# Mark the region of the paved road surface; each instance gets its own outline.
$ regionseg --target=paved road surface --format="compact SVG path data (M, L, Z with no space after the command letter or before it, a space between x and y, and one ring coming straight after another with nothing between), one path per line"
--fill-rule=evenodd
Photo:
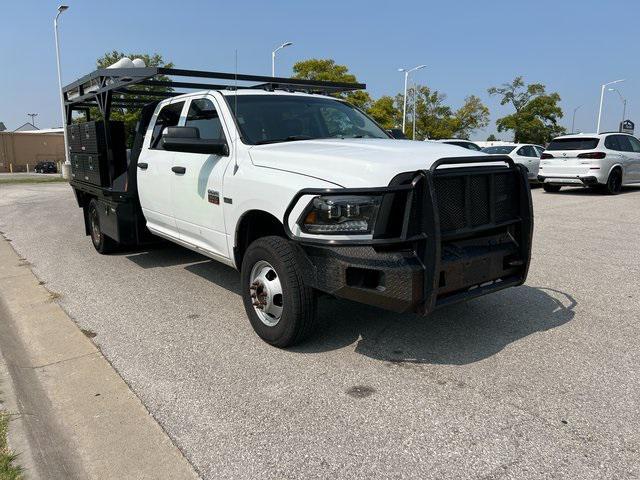
M81 327L96 333L95 342L205 479L246 478L528 478L639 478L640 470L640 189L634 187L613 198L582 191L569 191L554 195L534 190L536 226L532 267L527 285L439 311L429 319L397 315L344 301L326 300L320 305L323 321L320 334L306 345L286 351L267 346L252 333L238 294L239 276L235 271L176 246L109 256L99 256L83 233L81 211L75 207L71 189L64 184L0 186L0 229L52 290L61 294L60 302Z

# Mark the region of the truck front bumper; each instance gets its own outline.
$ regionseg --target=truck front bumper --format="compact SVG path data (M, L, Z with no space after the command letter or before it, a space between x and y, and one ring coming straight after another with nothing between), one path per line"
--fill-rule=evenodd
M394 311L426 314L436 308L523 283L522 263L513 260L519 256L514 245L504 245L497 247L487 244L484 248L480 247L462 254L450 252L442 258L437 287L426 285L426 281L435 275L428 269L435 266L425 266L415 251L378 252L371 246L330 247L302 247L313 269L311 282L316 289L340 297Z
M307 283L319 290L340 297L398 312L428 313L439 307L524 283L529 268L533 225L532 205L526 170L501 156L510 167L452 168L435 171L442 163L465 163L468 158L443 160L430 169L409 175L410 190L398 190L398 181L389 185L388 195L402 195L400 203L406 201L405 212L389 211L376 221L383 225L393 216L402 215L404 219L401 226L390 220L388 225L397 225L399 237L385 230L367 243L357 244L352 241L323 242L297 238L288 231L290 238L299 242ZM336 189L336 194L349 194L349 189ZM333 192L322 189L318 194L327 195Z

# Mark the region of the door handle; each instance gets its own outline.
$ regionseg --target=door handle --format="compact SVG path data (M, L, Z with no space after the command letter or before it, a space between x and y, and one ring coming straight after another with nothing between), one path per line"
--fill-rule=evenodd
M137 167L143 170L146 170L148 167L148 163L139 163L138 162Z
M174 173L179 174L183 174L186 172L186 168L184 167L179 166L175 166L171 169Z

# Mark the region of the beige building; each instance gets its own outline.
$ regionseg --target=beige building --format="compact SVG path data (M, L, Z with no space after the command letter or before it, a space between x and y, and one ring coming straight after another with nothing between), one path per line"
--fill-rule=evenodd
M51 129L47 130L34 130L28 131L0 132L0 172L19 172L32 171L36 163L42 161L53 161L57 163L64 163L64 142L62 129Z

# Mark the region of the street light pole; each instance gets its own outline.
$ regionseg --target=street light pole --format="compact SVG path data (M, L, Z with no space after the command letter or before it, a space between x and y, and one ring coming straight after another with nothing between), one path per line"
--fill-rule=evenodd
M417 86L415 80L413 83L413 105L412 107L413 125L412 140L415 140L416 130L416 108Z
M606 87L613 84L619 83L625 81L625 79L620 79L610 82L606 83L602 85L601 86L601 92L599 108L597 124L596 133L600 133L601 117L603 105L605 87Z
M276 52L286 47L293 45L293 43L291 42L285 42L278 47L273 51L272 52L272 77L275 77L275 62Z
M623 103L623 107L622 122L624 122L625 121L626 111L627 100L621 94L618 89L614 88L610 88L607 90L611 91L615 91L618 95Z
M408 71L404 70L404 84L403 105L403 116L402 129L403 133L405 132L406 118L407 96L408 73Z
M404 73L404 87L403 110L403 119L402 128L403 132L405 131L406 123L407 96L407 92L408 78L410 73L416 70L421 69L426 67L426 65L419 65L411 69L399 68L398 71Z
M66 116L64 102L64 97L62 91L61 69L60 58L60 53L58 33L58 20L61 14L69 8L67 5L60 5L57 10L57 13L54 19L54 30L56 51L57 69L58 80L60 100L63 132L65 156L65 161L62 167L62 178L70 178L70 174L71 166L68 155L68 144L67 131L65 126L66 120Z
M575 116L578 109L582 107L582 105L581 105L573 109L572 124L571 131L572 135L575 131L574 127L575 125Z

